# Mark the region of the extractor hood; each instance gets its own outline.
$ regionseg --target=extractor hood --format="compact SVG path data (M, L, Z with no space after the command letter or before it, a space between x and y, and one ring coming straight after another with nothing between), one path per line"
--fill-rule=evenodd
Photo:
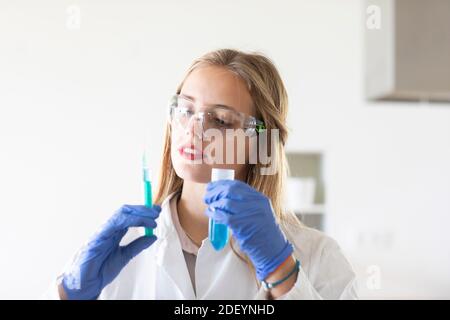
M367 19L379 19L379 25L367 23L365 34L366 95L369 100L392 100L433 101L450 102L450 0L366 0Z

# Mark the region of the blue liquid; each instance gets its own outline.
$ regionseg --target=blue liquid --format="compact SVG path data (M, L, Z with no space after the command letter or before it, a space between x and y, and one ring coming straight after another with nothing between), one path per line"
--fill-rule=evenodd
M212 219L209 219L209 238L211 243L215 250L219 251L220 250L224 248L228 241L228 229L227 225L223 224L217 223Z

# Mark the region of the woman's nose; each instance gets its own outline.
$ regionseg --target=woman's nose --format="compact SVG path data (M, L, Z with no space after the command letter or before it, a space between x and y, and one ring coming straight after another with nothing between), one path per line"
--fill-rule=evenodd
M188 121L186 125L185 130L186 135L190 134L199 138L202 138L203 134L203 121L202 117L198 117L197 115L193 115Z

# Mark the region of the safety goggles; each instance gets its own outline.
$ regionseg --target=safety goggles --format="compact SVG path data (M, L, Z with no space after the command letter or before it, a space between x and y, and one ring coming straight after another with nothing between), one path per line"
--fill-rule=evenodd
M202 111L195 112L195 105L191 100L176 93L169 102L169 115L171 124L175 124L183 129L187 128L191 121L195 120L201 123L203 132L209 129L217 129L224 132L228 129L242 129L246 134L251 136L266 129L264 123L252 116L236 111L224 106L215 106L209 109Z

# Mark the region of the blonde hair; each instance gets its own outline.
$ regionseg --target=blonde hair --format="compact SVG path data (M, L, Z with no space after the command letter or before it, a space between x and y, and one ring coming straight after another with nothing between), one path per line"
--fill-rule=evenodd
M179 94L186 79L192 71L201 66L217 66L225 68L242 78L246 83L256 109L256 117L262 120L269 132L273 129L279 129L279 137L278 142L271 151L271 156L275 166L275 174L269 175L260 175L261 164L252 164L247 176L246 183L265 195L271 200L277 222L284 226L302 227L301 223L293 212L286 210L283 205L284 201L284 185L289 170L284 148L288 133L286 122L288 107L288 96L282 80L276 68L270 59L259 53L246 53L231 49L220 49L205 54L193 62L183 80L176 90ZM165 132L162 160L159 175L158 188L154 202L158 204L162 203L166 197L172 193L181 191L184 181L176 175L171 159L171 126L167 124ZM235 249L231 240L232 250L247 263L254 274L254 269L249 259L243 253L239 254Z

